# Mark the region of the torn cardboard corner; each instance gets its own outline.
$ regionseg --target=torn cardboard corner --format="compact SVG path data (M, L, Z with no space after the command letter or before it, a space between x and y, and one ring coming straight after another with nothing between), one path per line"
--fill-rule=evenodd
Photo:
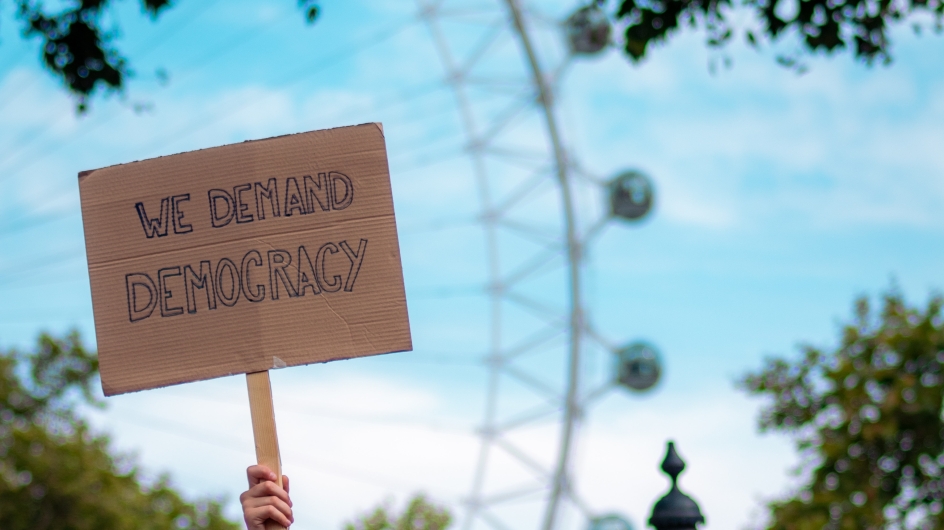
M235 374L412 349L383 131L380 124L366 124L222 146L79 173L79 181L103 391L110 395Z

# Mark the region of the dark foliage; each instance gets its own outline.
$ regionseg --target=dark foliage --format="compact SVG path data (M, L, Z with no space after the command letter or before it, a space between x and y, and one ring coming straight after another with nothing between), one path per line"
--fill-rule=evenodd
M940 33L944 16L944 2L939 0L646 0L622 0L615 17L625 24L625 51L632 60L639 61L645 56L651 44L664 41L683 25L704 28L708 33L707 45L718 48L730 42L736 31L729 21L730 10L740 7L753 11L761 27L759 31L745 30L744 35L749 44L756 47L762 40L777 41L786 35L798 35L800 42L801 53L778 57L778 62L787 67L799 67L802 53L828 53L854 46L854 56L870 65L877 60L887 63L892 59L888 31L891 24L916 20L922 15L929 15L935 19L934 29ZM792 3L796 6L795 15L789 18L781 18L777 11ZM915 23L916 30L921 26Z
M86 111L89 98L98 90L122 91L126 79L131 73L127 60L113 44L115 35L102 28L102 17L114 0L74 0L71 7L57 11L48 11L39 0L18 0L17 16L23 23L23 32L26 37L38 37L41 42L41 61L65 86L78 100L77 108L80 113ZM154 20L171 5L171 0L140 0L143 12ZM298 4L308 24L314 23L319 15L319 9L313 0L299 0Z
M855 57L871 65L877 60L886 63L892 61L888 31L891 24L912 21L917 32L921 26L915 20L923 14L935 18L934 29L940 33L944 16L944 0L620 0L615 17L625 28L624 50L632 61L641 61L654 43L664 42L682 26L701 27L708 31L707 45L718 49L731 42L737 29L728 21L734 8L746 8L754 13L760 25L759 29L742 31L750 46L758 47L762 41L776 42L786 35L798 35L801 51L776 58L780 64L801 71L805 69L801 57L805 53L830 53L852 47ZM128 62L113 44L114 35L102 29L102 16L114 0L73 0L72 7L54 12L47 11L38 0L18 0L18 17L24 24L25 36L41 38L41 61L78 99L78 111L85 112L89 98L99 89L121 91L130 72ZM143 11L154 20L171 4L171 0L140 0ZM298 0L298 6L308 24L314 23L321 13L315 0ZM779 8L795 2L795 15L782 19Z
M426 497L420 494L413 497L409 502L405 510L398 516L394 514L388 506L381 506L368 513L361 516L353 522L348 522L343 526L343 530L446 530L452 522L452 516L447 509L436 505L428 501Z
M147 530L187 529L235 530L236 525L222 517L219 503L211 501L187 502L162 478L155 483L143 485L138 470L129 458L111 455L107 438L93 433L74 410L80 402L95 404L91 389L97 374L97 358L83 347L77 333L61 339L42 334L35 352L0 351L0 528L7 530Z
M313 0L298 0L299 7L303 12L307 23L312 24L316 21L318 17L320 12L319 7L315 4Z
M100 87L113 90L121 90L128 73L127 61L109 44L113 37L101 28L101 18L104 10L108 7L110 0L80 0L72 7L56 12L48 12L41 3L29 0L19 0L17 15L25 23L24 34L28 37L40 37L42 44L41 49L42 61L47 68L63 81L66 87L79 98L78 108L80 112L86 110L88 98ZM142 9L154 19L170 4L170 0L141 0Z
M934 298L924 309L910 308L895 290L884 295L881 311L874 313L865 298L857 302L854 321L844 327L840 348L829 353L807 346L799 360L770 359L760 373L748 375L741 384L749 392L772 400L763 410L759 421L761 429L785 432L795 438L804 463L798 471L808 482L793 497L771 503L771 529L783 530L834 529L944 529L944 428L942 404L944 397L944 323L941 298Z

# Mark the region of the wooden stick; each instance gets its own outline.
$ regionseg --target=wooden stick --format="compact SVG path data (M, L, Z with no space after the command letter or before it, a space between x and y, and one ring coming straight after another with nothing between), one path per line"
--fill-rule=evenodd
M282 486L281 466L270 380L268 371L246 373L252 424L256 454L258 464L267 466L276 474L278 486ZM283 526L270 519L265 524L266 530L286 530Z

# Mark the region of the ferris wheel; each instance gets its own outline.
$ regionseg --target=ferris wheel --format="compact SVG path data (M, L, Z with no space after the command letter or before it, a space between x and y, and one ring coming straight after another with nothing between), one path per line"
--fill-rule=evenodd
M616 346L594 327L584 292L584 278L593 241L606 226L615 222L632 222L644 219L653 207L654 189L645 173L629 170L605 179L586 172L569 146L559 113L560 91L565 78L581 57L604 53L610 45L611 24L598 2L579 5L562 21L518 0L418 0L421 18L425 22L455 98L476 190L487 262L488 348L483 360L487 368L483 419L477 431L480 447L461 523L464 529L538 528L544 530L583 528L627 530L631 525L620 515L595 513L591 501L581 497L575 451L582 420L594 401L618 385L639 392L652 388L660 378L661 364L656 347L641 341Z

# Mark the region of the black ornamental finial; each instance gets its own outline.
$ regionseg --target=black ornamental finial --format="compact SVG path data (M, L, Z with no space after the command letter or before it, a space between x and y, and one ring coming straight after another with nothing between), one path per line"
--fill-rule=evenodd
M695 530L698 523L704 523L705 519L701 513L699 507L695 501L680 491L677 484L678 475L684 470L685 464L675 450L674 443L670 441L667 448L667 452L661 467L663 471L672 478L672 486L670 491L654 505L649 524L659 530Z

